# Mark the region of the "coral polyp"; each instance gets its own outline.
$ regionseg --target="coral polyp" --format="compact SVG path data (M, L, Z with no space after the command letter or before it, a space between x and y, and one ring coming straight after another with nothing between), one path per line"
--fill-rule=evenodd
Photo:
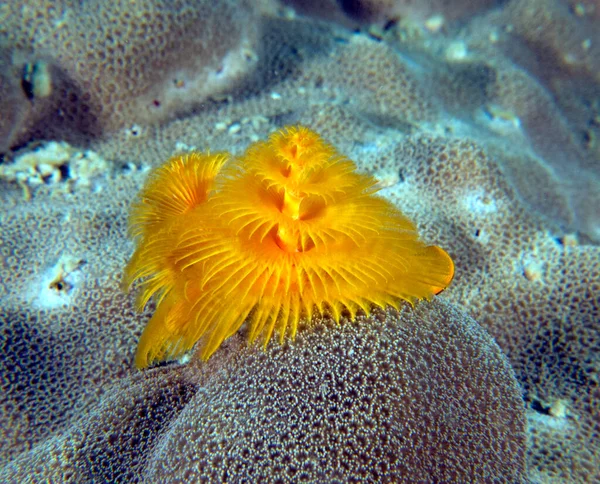
M354 163L340 154L317 134L304 127L288 127L249 147L243 155L227 162L227 154L194 154L172 158L152 174L134 206L130 220L131 233L137 238L137 248L126 270L125 283L130 286L137 278L141 280L139 305L143 306L154 296L158 306L141 337L136 358L137 367L146 367L153 362L180 357L201 340L200 357L207 360L226 339L247 323L250 343L259 339L265 346L275 333L281 343L288 336L294 339L300 320L310 321L314 314L328 314L338 323L344 314L352 319L361 310L369 314L374 306L398 306L404 300L412 304L421 299L429 299L447 287L453 277L454 267L451 258L438 246L427 246L419 239L414 225L391 203L376 195L376 179L357 172Z

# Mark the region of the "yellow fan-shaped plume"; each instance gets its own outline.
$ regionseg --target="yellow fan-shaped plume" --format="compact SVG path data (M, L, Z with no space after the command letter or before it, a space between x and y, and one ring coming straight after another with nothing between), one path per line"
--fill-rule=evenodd
M172 217L186 213L206 201L217 174L229 157L227 153L205 154L193 152L188 154L174 156L163 165L152 172L131 211L129 224L130 228L130 234L135 237L157 230L164 222Z
M228 156L192 154L185 160L174 158L152 176L134 206L131 219L132 234L138 236L138 246L126 270L125 281L142 280L139 302L142 306L154 295L157 299L157 310L142 335L136 358L137 367L144 367L156 361L177 358L201 341L200 355L205 360L246 321L250 341L261 340L265 346L275 333L282 342L286 335L294 338L300 320L316 313L329 313L338 322L343 312L353 318L359 310L370 313L373 305L398 307L402 299L412 304L421 299L428 299L448 286L455 272L452 260L440 247L423 245L413 224L391 203L377 196L374 178L356 172L354 163L339 154L315 133L304 127L289 127L248 148L245 154L223 167Z

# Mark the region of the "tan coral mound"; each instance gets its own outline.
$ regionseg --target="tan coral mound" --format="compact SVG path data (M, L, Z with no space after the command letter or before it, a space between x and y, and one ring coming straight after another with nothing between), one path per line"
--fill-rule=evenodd
M18 2L10 2L1 11L0 42L25 64L35 65L39 60L50 63L49 77L50 91L45 100L33 95L31 113L22 123L21 132L13 134L9 140L14 143L28 139L32 136L68 136L99 135L136 124L144 125L164 121L196 107L210 96L220 95L228 90L253 67L258 22L250 2L229 1L151 0L132 2L125 0L114 1L90 0L82 2L38 2L25 6Z
M483 478L510 474L518 481L524 474L524 411L517 382L499 349L474 321L442 302L403 308L400 314L379 312L376 318L336 326L326 321L313 328L300 328L297 343L271 344L265 354L257 347L246 347L242 334L205 364L196 359L188 366L173 365L140 374L131 367L135 342L144 323L132 311L132 299L118 294L118 281L128 249L124 204L137 190L142 173L95 179L90 188L75 186L73 194L60 193L50 186L37 189L31 201L3 214L1 294L3 305L1 343L3 355L1 370L2 481L51 479L63 482L172 479L206 475L219 482L224 475L278 477L291 482L302 476L347 479L360 473L368 480L396 481L406 475L409 481L431 475L446 479L478 475ZM4 192L4 208L19 201L17 190Z
M508 356L524 389L529 411L531 442L529 464L531 476L579 481L596 480L600 466L600 448L595 437L599 431L598 374L600 367L600 247L579 244L576 238L541 220L527 210L494 162L478 145L470 141L418 135L396 147L382 170L402 170L403 181L390 190L390 196L411 214L429 210L437 215L429 223L423 219L424 231L447 247L459 268L451 291L446 292L447 299L464 308L488 329ZM435 187L428 192L424 187Z
M218 478L227 474L234 481L248 476L255 480L279 478L281 482L353 480L372 482L459 481L469 479L493 480L504 476L518 483L523 477L523 463L519 389L511 383L510 371L492 343L474 322L443 303L422 303L415 311L406 307L399 313L380 313L377 318L338 328L321 326L304 333L299 343L281 349L272 346L267 354L240 354L227 363L231 369L208 382L158 446L146 474L147 480ZM199 427L210 428L212 434L195 441ZM202 452L207 448L216 448L216 458ZM191 469L183 463L197 459L199 463ZM169 452L171 446L179 446L180 454Z
M0 233L0 360L0 416L2 430L0 453L2 462L62 430L81 412L86 402L104 393L106 383L131 372L131 360L136 343L138 326L134 302L121 293L119 267L125 264L129 245L121 235L125 232L127 207L124 197L106 197L102 191L104 182L93 186L99 193L92 194L89 187L75 196L60 193L56 188L60 185L45 188L45 195L39 190L31 203L24 202L17 190L2 190L2 229ZM134 191L138 188L125 178L122 184L114 181L110 184L117 189Z
M398 314L380 312L372 320L335 326L325 323L304 329L295 343L283 347L272 343L266 352L245 346L242 336L236 336L206 365L197 361L185 367L160 368L125 378L107 390L101 399L87 407L69 428L19 456L0 471L0 476L6 483L18 478L58 480L62 482L103 481L173 482L178 481L238 482L245 479L284 482L313 481L413 482L420 480L452 481L508 479L512 482L524 481L524 423L521 396L506 359L486 333L471 319L442 302L420 304L416 311L406 307Z
M529 148L536 153L526 165L510 167L511 181L522 195L538 211L572 230L580 231L597 242L600 240L600 222L597 207L600 203L600 103L598 96L600 81L600 31L597 13L600 9L584 2L557 0L514 0L474 21L460 32L461 41L469 55L462 62L478 64L480 70L491 69L494 74L486 87L487 106L485 117L497 118L491 122L515 123L519 126L502 149L509 151L517 145L522 153ZM537 191L537 182L530 183L528 174L552 179L554 196L558 193L564 197L567 210L560 212L554 211L554 204L547 201L544 192ZM493 115L496 110L500 112L500 116Z
M352 35L348 31L302 19L269 18L264 20L264 33L258 53L259 60L248 85L238 90L229 103L206 102L199 114L174 120L161 127L143 127L133 135L131 131L120 131L110 138L93 141L91 147L110 160L143 160L151 164L160 164L176 151L186 150L183 146L202 148L210 143L210 149L242 151L248 143L267 136L282 125L300 121L302 116L313 119L306 111L320 111L325 122L316 125L327 139L343 142L351 138L358 143L364 141L364 137L380 127L396 129L402 132L414 129L421 123L433 123L440 113L440 108L417 66L399 56L393 48L362 35ZM333 113L348 118L349 124L342 126L331 126L327 121Z
M443 295L466 308L483 321L509 356L527 390L532 438L529 456L530 474L585 480L596 466L598 451L593 437L597 431L594 370L597 366L598 323L598 247L574 246L576 239L564 235L560 243L547 231L556 229L528 213L491 159L474 142L418 135L390 145L389 156L370 152L361 161L369 165L369 156L376 157L379 163L371 163L378 174L399 172L399 177L383 192L417 220L427 239L440 241L447 247L458 265L455 285ZM123 240L125 214L123 198L134 196L134 185L119 178L111 181L111 190L105 194L76 194L67 205L58 197L49 219L39 216L40 228L31 223L31 214L43 213L53 206L52 200L38 190L27 212L14 211L5 224L5 256L14 277L1 276L2 286L3 301L13 300L13 308L23 303L13 298L26 290L31 279L54 264L62 251L54 252L41 234L48 233L52 240L74 240L64 246L75 256L92 241L91 249L86 249L89 267L102 267L114 276L100 281L107 299L100 299L95 307L109 312L109 317L90 316L91 328L82 320L75 326L81 331L101 334L97 353L109 355L100 363L102 370L84 361L98 362L95 356L83 350L82 368L75 367L70 381L87 381L89 373L107 375L96 380L102 393L114 375L122 375L133 353L132 323L139 330L144 321L135 321L133 312L120 313L122 306L131 307L131 301L114 298L118 276L111 268L124 263L124 249L109 250L105 240ZM47 428L68 431L70 414L56 425L37 426L37 420L16 420L17 413L8 411L10 425L17 425L20 442L16 449L6 450L13 456L31 444L36 448L40 439L26 440L32 435L48 436ZM76 413L98 399L95 384L61 405L47 420L51 421L73 402L78 402ZM339 117L327 118L312 110L312 115L325 126L335 126ZM46 393L42 386L40 391L31 395L28 405L45 408L35 400ZM47 315L33 313L32 322L44 321ZM548 353L546 341L551 340L558 351ZM92 270L90 279L84 278L85 284L93 284L96 276ZM344 122L352 126L352 116L344 116ZM79 310L74 313L86 318L87 311ZM122 331L121 342L115 347L115 339ZM8 208L14 197L9 197L3 207ZM357 148L346 145L348 154ZM60 321L61 317L53 316L49 321ZM565 273L558 279L550 276L560 273ZM471 173L466 182L462 173ZM84 298L79 302L84 305L90 303ZM122 323L113 318L125 317ZM377 138L376 131L368 136Z

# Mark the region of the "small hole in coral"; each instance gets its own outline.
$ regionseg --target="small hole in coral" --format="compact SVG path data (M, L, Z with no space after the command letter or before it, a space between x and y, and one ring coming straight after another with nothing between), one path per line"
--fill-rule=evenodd
M531 409L539 413L546 415L550 415L549 410L550 409L543 405L540 401L536 399L537 400L532 400L530 403Z
M384 31L387 31L392 29L397 25L398 21L397 19L391 19L387 21L383 28Z
M66 164L64 164L59 166L59 170L61 175L61 179L66 179L70 178L70 170L68 165Z

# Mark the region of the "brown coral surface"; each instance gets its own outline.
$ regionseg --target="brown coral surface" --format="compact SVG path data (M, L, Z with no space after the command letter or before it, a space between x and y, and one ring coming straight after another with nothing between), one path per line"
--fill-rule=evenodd
M33 136L65 136L70 133L81 140L138 124L154 124L191 110L209 97L219 95L228 90L254 66L254 48L259 25L250 2L226 0L215 1L175 0L110 1L56 2L40 0L34 3L9 2L0 8L0 52L6 51L15 64L23 65L22 71L33 70L43 62L48 65L47 80L49 92L44 96L36 96L33 91L22 103L31 107L29 115L18 124L18 130L7 139L15 144Z
M508 478L512 483L524 480L524 417L520 392L506 358L480 326L460 312L440 302L422 304L416 311L406 308L400 313L379 313L375 318L335 327L320 322L306 329L293 345L271 345L267 351L246 347L241 337L233 339L207 365L195 361L186 367L154 369L143 374L132 374L105 390L100 398L92 397L63 431L21 454L0 471L3 481L11 482L24 477L36 481L47 479L68 482L126 481L163 482L240 482L245 480L277 482L410 482L433 479L441 481L492 480ZM45 351L45 335L40 335L40 348Z
M38 2L0 4L0 223L0 481L7 482L41 481L104 482L208 478L215 482L265 478L275 481L420 480L487 482L594 482L600 480L599 409L600 329L600 78L599 5L593 1L534 0L464 2L329 2L335 9L312 8L316 2L261 1L230 16L232 2L181 1L173 12L161 1L134 2L163 23L124 14L109 2ZM381 193L415 221L426 242L446 248L456 262L456 279L436 302L335 327L323 320L303 329L297 341L271 345L266 353L246 347L239 335L203 366L193 359L136 374L131 367L136 341L152 309L136 315L132 297L119 291L120 274L132 248L125 235L127 211L149 168L175 153L194 148L240 152L253 142L292 122L308 125L380 181ZM200 72L185 51L219 43L214 55L198 57L209 69L194 79L227 79L187 92L174 72ZM371 7L374 17L349 16L348 5ZM174 93L173 103L153 104L157 94ZM119 62L133 48L144 62ZM473 318L489 333L510 361L511 368ZM289 6L302 4L313 17L304 19ZM119 20L98 27L99 18L112 12ZM100 14L75 23L92 5ZM360 31L351 30L365 21L379 22ZM231 51L242 64L224 62ZM404 14L391 20L389 13L402 7ZM523 439L523 411L527 419L527 442ZM102 57L113 70L97 69ZM101 123L81 122L90 113ZM163 48L147 42L153 33Z

